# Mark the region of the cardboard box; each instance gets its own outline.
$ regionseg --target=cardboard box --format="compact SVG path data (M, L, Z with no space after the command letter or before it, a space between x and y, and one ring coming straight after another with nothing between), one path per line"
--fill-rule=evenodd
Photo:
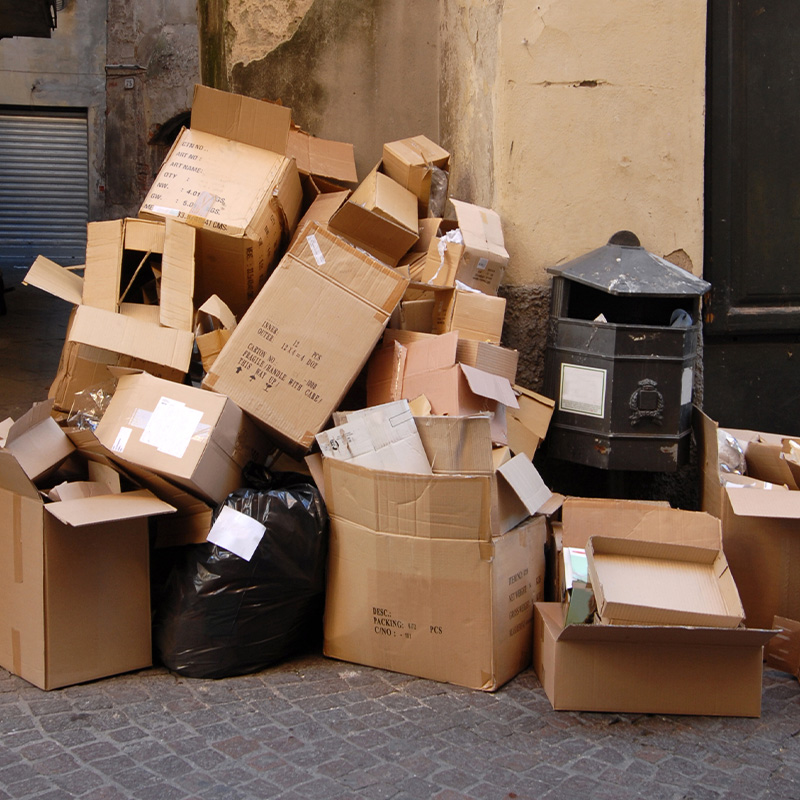
M695 408L694 425L702 467L701 508L721 520L724 551L741 598L748 626L764 628L771 626L774 616L800 619L800 571L795 567L800 561L800 491L788 491L754 479L721 473L717 441L717 423ZM759 439L758 431L738 435Z
M300 174L324 178L337 182L354 183L358 180L354 156L354 147L350 143L328 140L313 136L293 125L288 134L286 155L295 160Z
M229 339L237 324L235 316L218 296L212 295L198 310L195 316L195 343L201 358L202 367L204 372L208 371L222 348Z
M167 156L155 181L140 208L139 217L150 219L181 219L197 229L195 299L200 305L213 294L218 294L237 316L241 316L260 289L301 217L302 190L295 160L286 156L291 117L290 109L270 103L197 85L195 89L192 109L191 128L182 130Z
M535 603L533 665L547 696L555 710L661 714L684 714L759 717L761 709L763 663L763 648L776 631L744 628L716 628L665 626L564 625L565 607L560 603Z
M353 193L330 218L330 229L390 266L395 266L419 238L416 196L378 169L380 165L375 167Z
M159 323L180 330L191 330L194 312L193 303L195 271L195 228L170 218L165 222L126 218L88 223L86 255L82 294L83 304L114 312L120 311L120 302L144 302L141 287L146 277L151 277L155 268L160 275L159 298Z
M432 331L435 335L457 330L460 339L491 343L500 345L506 308L506 299L474 291L452 289L435 293L432 321Z
M480 370L505 377L512 385L515 383L519 356L519 351L493 343L459 337L456 353L456 360L460 363L466 364ZM518 396L529 391L514 387Z
M168 516L157 516L151 520L151 531L155 535L151 543L157 548L170 547L206 542L214 510L210 504L167 479L138 465L125 461L116 453L102 445L91 428L66 428L66 434L87 461L90 473L94 465L104 470L107 476L109 469L132 483L150 491L153 495L175 509L175 513Z
M0 666L43 689L52 689L151 666L148 517L175 510L146 491L141 490L47 503L9 450L0 450L0 540L7 556L0 565Z
M263 463L270 449L267 437L229 398L197 388L156 378L146 373L120 375L112 400L94 431L100 443L130 463L136 464L171 480L212 502L219 503L242 486L241 475L243 467L251 460Z
M26 274L25 282L76 305L70 318L57 372L49 391L56 409L67 411L71 409L75 393L108 380L108 366L116 366L143 369L165 379L181 381L189 370L194 338L191 330L181 330L160 325L160 307L135 304L121 303L119 313L83 304L84 278L40 255Z
M428 217L433 168L448 172L450 153L424 135L419 135L383 144L382 167L386 174L413 193L418 199L418 213L420 217Z
M620 625L674 625L736 628L743 621L744 613L735 584L721 549L602 536L589 536L586 551L590 582L596 598L598 614L602 623Z
M532 460L537 449L546 436L553 413L555 402L551 399L515 384L513 388L518 399L518 408L510 407L506 409L507 434L509 446L515 454L523 453Z
M281 447L293 455L306 453L361 370L384 329L408 282L388 267L312 221L283 259L228 341L203 382L202 386L227 395L265 428Z
M369 406L404 398L411 400L423 394L430 403L433 415L468 416L478 414L491 414L492 437L496 444L507 444L505 412L507 406L517 406L518 402L510 383L506 378L455 362L459 338L457 331L439 335L429 335L390 330L384 339L385 346L375 351L370 361L367 376L367 399Z
M324 654L329 657L487 691L494 691L528 666L531 658L531 617L534 599L540 597L544 579L544 520L537 516L499 537L484 541L479 538L427 538L404 534L405 524L393 525L390 517L383 529L369 528L347 518L348 510L340 502L338 511L331 514L331 532L324 626Z
M455 233L455 229L430 243L425 266L418 280L437 286L455 287L457 282L487 294L496 295L503 278L509 257L505 247L499 215L494 211L451 198L456 214L456 225L460 235Z
M31 481L37 481L58 467L75 449L69 439L51 415L53 404L51 400L34 404L22 417L15 422L9 418L0 424L0 447L13 454L17 462Z

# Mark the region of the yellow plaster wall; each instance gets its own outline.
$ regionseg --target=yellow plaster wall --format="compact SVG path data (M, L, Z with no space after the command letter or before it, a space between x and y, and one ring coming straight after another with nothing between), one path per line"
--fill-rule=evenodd
M500 23L494 128L494 203L503 220L508 249L512 257L506 281L518 285L548 281L545 269L604 244L617 229L634 230L647 250L669 257L699 274L702 266L705 56L705 0L539 0L535 2L504 2Z

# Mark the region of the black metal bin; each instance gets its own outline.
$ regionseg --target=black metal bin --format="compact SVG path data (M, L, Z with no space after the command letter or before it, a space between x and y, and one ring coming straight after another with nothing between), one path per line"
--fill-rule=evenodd
M554 275L550 324L545 369L545 393L557 401L547 438L548 456L604 469L672 472L688 460L695 365L701 324L701 299L711 284L644 249L634 233L619 231L605 245L548 272Z

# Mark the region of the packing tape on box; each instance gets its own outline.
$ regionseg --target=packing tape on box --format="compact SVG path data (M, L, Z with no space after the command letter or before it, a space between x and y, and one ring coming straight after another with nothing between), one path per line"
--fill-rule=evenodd
M20 675L22 670L21 641L20 631L13 627L11 631L12 667L14 675Z
M23 563L22 540L22 507L21 498L18 494L14 494L12 501L12 519L13 553L14 577L15 583L22 583L24 574Z

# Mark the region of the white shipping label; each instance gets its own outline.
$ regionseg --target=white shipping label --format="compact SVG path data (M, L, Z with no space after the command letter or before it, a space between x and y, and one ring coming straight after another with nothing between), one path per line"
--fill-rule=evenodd
M561 373L561 387L559 403L560 410L596 417L604 417L604 413L607 371L603 369L574 365L562 364Z
M318 266L323 266L326 262L324 256L315 235L312 234L306 237L310 248Z
M131 428L122 426L119 430L112 446L112 451L120 453L124 452L126 446L132 432Z
M482 257L484 258L480 258L477 264L477 269L479 270L483 270L487 267L489 262L488 258Z
M203 411L186 407L184 403L165 397L161 397L151 417L140 438L141 443L156 447L159 452L179 458L183 457L196 429L202 418Z
M265 533L266 527L259 521L229 506L223 506L207 537L208 541L220 546L247 561L251 559Z
M685 405L691 403L693 391L693 369L690 367L683 369L681 387L681 405Z

